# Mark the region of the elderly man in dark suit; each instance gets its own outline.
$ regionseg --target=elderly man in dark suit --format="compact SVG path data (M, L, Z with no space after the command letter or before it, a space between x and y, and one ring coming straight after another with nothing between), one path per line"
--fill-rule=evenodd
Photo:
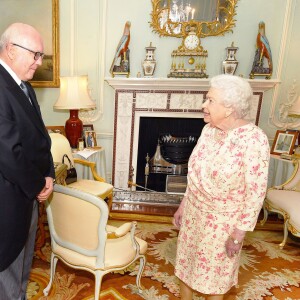
M51 142L44 125L34 90L27 81L32 79L36 70L42 63L44 47L42 37L33 27L26 24L14 23L7 28L0 38L0 300L21 300L26 299L26 289L32 262L37 224L38 212L38 202L43 202L49 197L53 190L53 182L55 175L53 161L50 150Z

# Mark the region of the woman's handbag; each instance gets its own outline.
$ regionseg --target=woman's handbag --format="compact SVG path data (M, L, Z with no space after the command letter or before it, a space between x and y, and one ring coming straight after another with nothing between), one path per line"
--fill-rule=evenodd
M67 154L65 154L62 159L62 162L63 164L66 157L69 163L70 167L67 171L67 176L65 180L66 184L69 184L77 181L77 173L75 168L72 163Z

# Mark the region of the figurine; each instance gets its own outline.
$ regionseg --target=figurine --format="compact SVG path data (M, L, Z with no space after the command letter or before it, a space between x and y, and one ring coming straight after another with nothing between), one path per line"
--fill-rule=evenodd
M128 47L129 47L130 37L130 32L131 22L127 21L124 28L123 34L121 38L117 47L116 51L110 70L110 72L114 78L114 75L125 75L129 78L130 70L130 64L129 55L130 51Z
M251 80L252 79L256 76L266 76L266 79L270 79L273 71L272 56L270 46L267 38L265 34L265 23L261 21L259 24L259 29L256 41L256 45L257 49L256 48L255 56L252 68L250 75ZM265 58L267 62L267 66L265 66L264 60Z

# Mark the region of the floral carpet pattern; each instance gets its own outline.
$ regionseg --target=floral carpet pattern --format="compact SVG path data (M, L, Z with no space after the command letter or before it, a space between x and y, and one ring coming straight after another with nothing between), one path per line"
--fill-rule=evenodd
M282 231L272 231L257 230L247 234L243 247L238 287L234 287L225 295L225 300L288 300L292 299L300 300L300 243L289 238L284 250L280 249L278 245L282 240L283 235ZM125 271L105 275L102 282L100 300L136 300L140 299L153 300L164 300L179 299L179 281L174 275L174 270L177 236L178 232L172 224L145 223L139 221L136 235L148 242L147 263L142 276L143 293L139 295L135 282L138 266L137 264L133 264ZM35 256L27 294L29 300L45 299L54 300L69 300L73 299L88 300L94 299L94 280L93 275L87 272L69 268L59 261L57 267L53 285L48 296L43 296L43 290L47 285L49 280L50 242L49 237L42 251L47 260ZM205 300L204 295L194 294L194 300ZM116 227L124 222L117 221L108 222Z

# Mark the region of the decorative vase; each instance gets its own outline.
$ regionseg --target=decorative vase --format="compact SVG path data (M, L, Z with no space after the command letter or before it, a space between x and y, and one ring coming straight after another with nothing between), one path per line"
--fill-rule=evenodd
M238 47L234 47L234 43L232 41L231 47L227 47L226 49L227 53L227 59L222 62L223 72L225 74L234 75L235 72L238 66L238 62L235 57L236 52L238 49Z
M145 47L146 51L146 57L144 61L143 60L142 65L144 76L145 77L152 77L154 73L156 65L156 61L154 58L154 52L156 48L152 46L152 42L150 42L150 46L149 47Z

